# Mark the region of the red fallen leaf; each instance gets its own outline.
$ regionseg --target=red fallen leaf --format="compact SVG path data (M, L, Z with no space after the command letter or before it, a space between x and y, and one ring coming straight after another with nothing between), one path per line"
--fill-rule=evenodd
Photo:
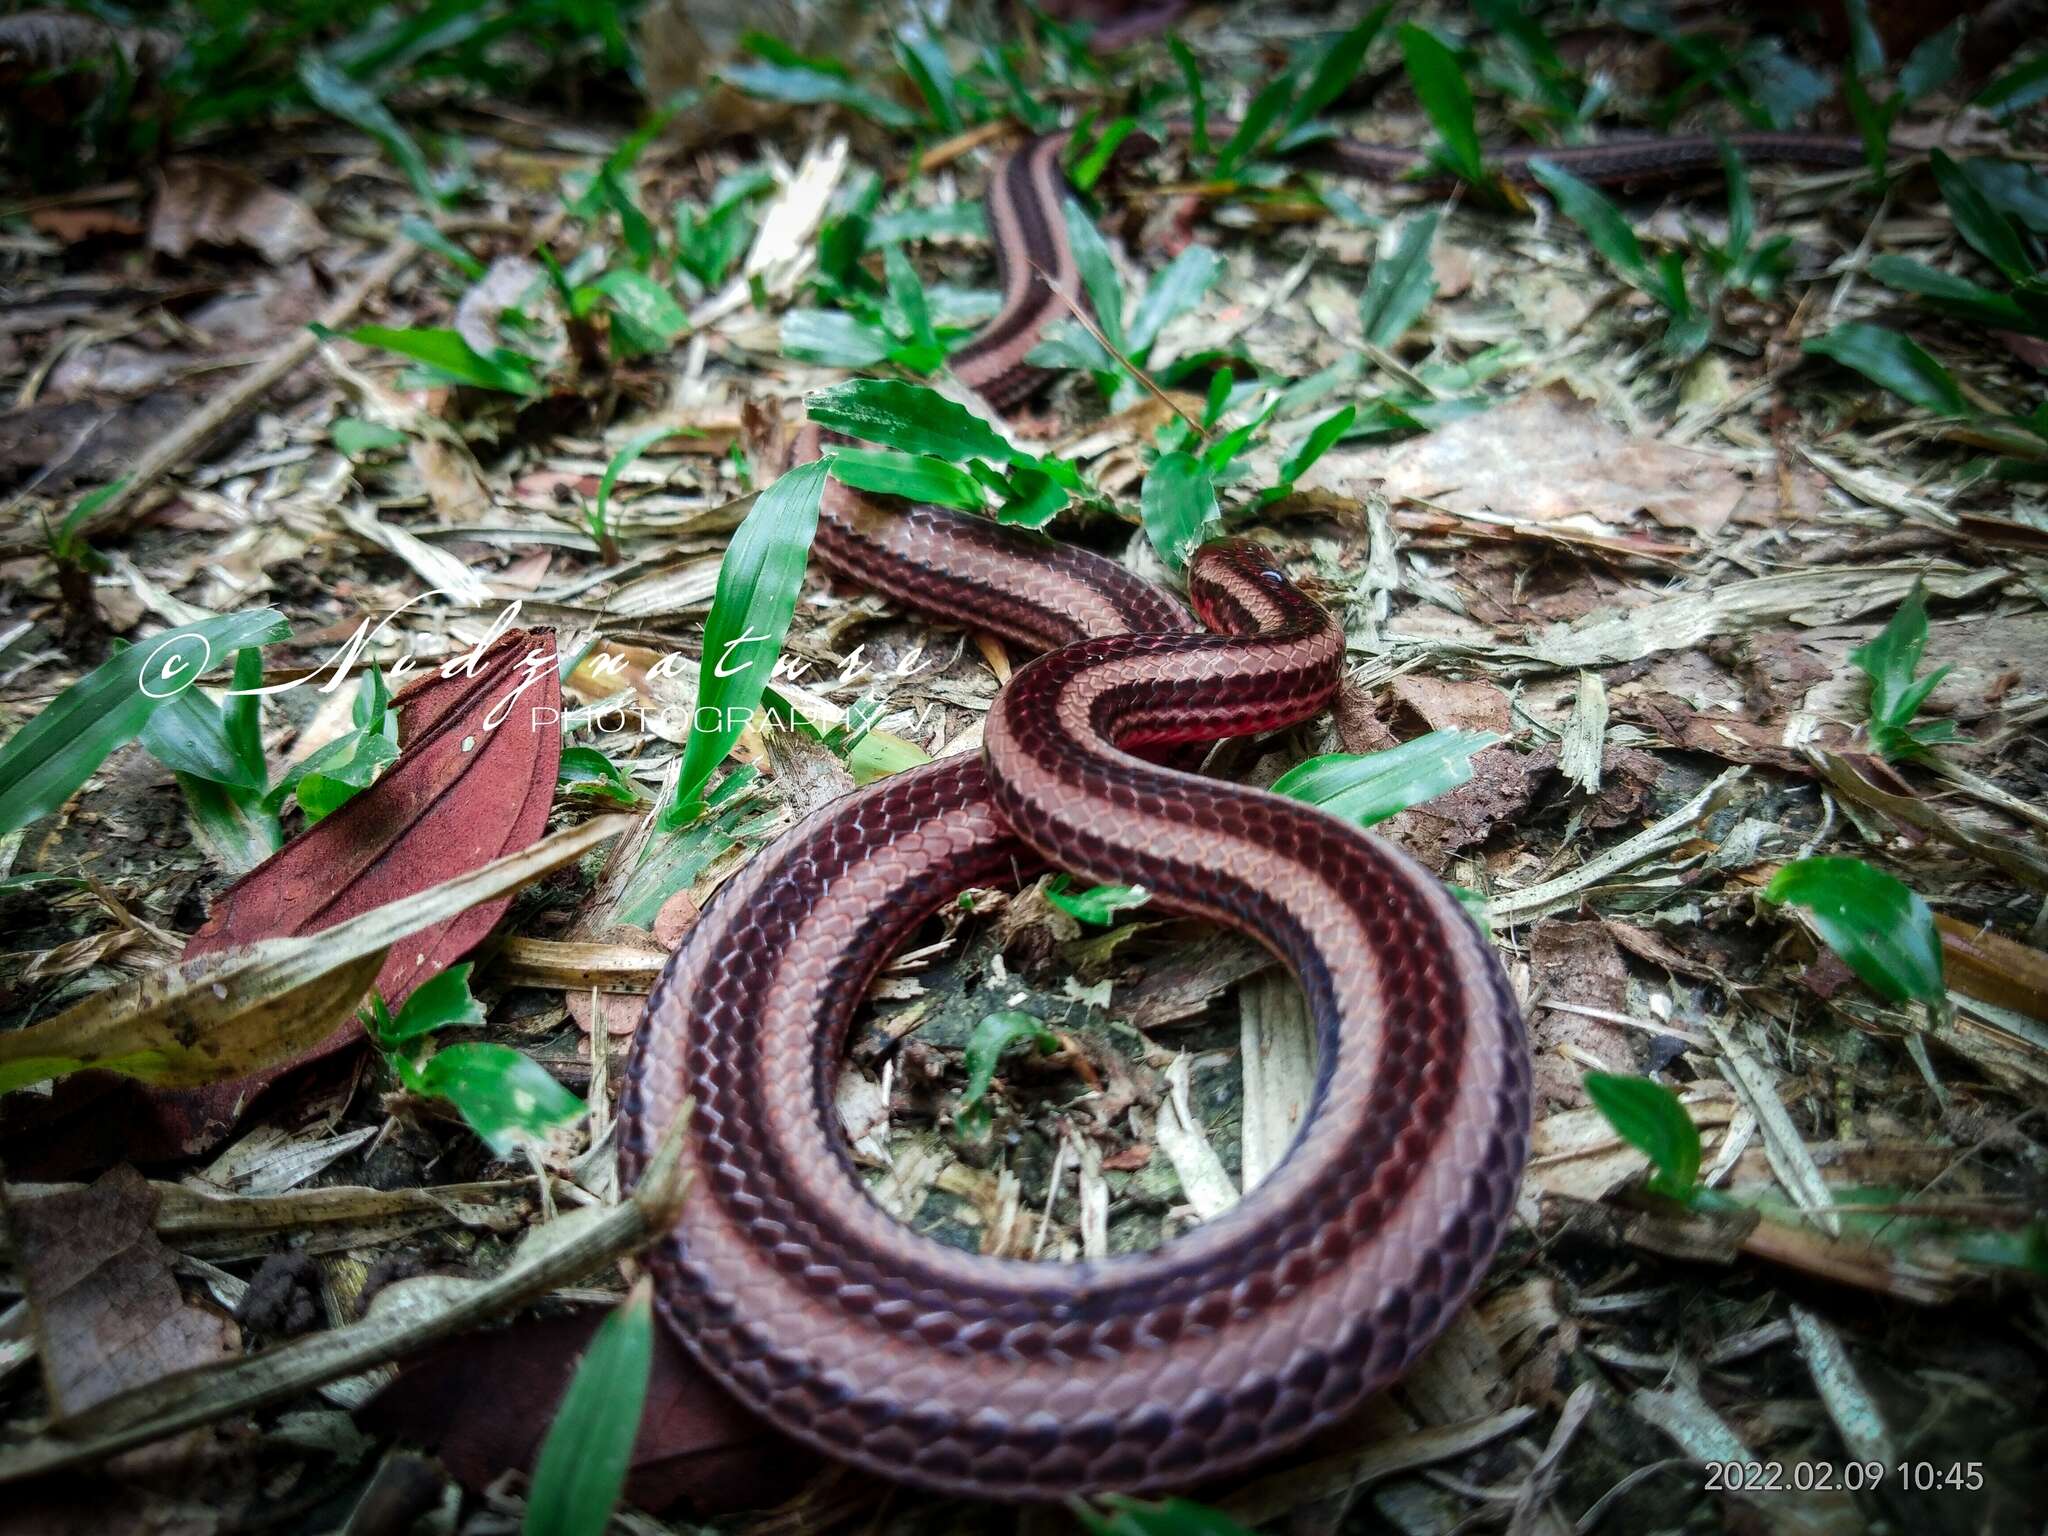
M466 1487L480 1491L510 1468L528 1473L577 1361L604 1315L598 1308L571 1316L525 1319L508 1328L468 1334L433 1347L403 1367L399 1376L356 1412L357 1421L367 1432L425 1446ZM636 1507L657 1513L683 1503L698 1518L783 1503L821 1463L816 1454L785 1438L734 1402L679 1345L667 1328L657 1326L645 1409L630 1465L625 1498Z
M262 939L315 932L381 905L419 893L541 837L560 768L560 690L551 631L510 631L444 678L437 670L398 693L401 754L379 780L284 847L219 896L209 920L187 945L184 960ZM282 1075L341 1053L363 1037L353 1020L311 1050L272 1069L201 1089L150 1092L127 1080L86 1073L66 1080L43 1106L8 1127L10 1167L46 1177L123 1158L148 1163L203 1154L231 1131L258 1093ZM510 899L480 905L393 948L376 983L393 1009L415 988L486 937Z

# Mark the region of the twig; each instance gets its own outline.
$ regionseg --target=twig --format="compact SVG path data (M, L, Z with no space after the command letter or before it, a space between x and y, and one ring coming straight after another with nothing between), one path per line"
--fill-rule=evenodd
M487 1281L431 1277L399 1282L384 1293L391 1298L359 1323L309 1337L245 1359L170 1375L97 1404L62 1428L0 1451L0 1484L90 1465L125 1450L295 1396L309 1389L405 1356L439 1339L509 1313L632 1252L671 1228L690 1182L680 1160L682 1133L689 1117L687 1105L667 1134L632 1196L617 1206L579 1210L531 1231L506 1269Z

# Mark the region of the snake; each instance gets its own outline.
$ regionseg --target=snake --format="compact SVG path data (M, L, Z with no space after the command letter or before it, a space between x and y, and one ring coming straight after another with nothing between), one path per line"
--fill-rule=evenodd
M982 749L902 771L814 810L724 884L663 968L636 1033L621 1097L621 1171L635 1182L685 1104L684 1156L695 1182L676 1223L646 1254L662 1321L739 1401L797 1440L875 1474L938 1491L1014 1502L1186 1488L1249 1469L1340 1420L1407 1370L1475 1291L1508 1227L1528 1152L1531 1063L1523 1019L1495 951L1448 888L1393 845L1312 804L1189 771L1201 743L1292 726L1318 716L1342 681L1344 632L1255 541L1217 537L1189 556L1186 604L1105 556L946 508L866 495L826 479L812 550L834 574L1039 654L1001 687L984 722ZM920 925L970 887L1015 885L1049 866L1095 882L1143 886L1157 906L1250 935L1276 954L1300 984L1318 1053L1312 1092L1287 1155L1235 1205L1150 1252L1052 1264L961 1251L899 1223L867 1194L839 1125L834 1091L848 1031L871 982ZM1048 134L1009 154L992 173L986 203L1003 293L999 313L949 361L954 374L1001 410L1015 407L1044 381L1024 359L1079 283L1063 217L1062 137ZM1549 152L1584 178L1610 180L1718 164L1716 141ZM1748 146L1826 160L1807 136ZM808 426L794 456L814 460L833 444Z

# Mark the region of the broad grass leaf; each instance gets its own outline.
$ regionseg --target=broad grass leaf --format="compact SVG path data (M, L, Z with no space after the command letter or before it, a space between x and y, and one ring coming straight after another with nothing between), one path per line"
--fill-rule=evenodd
M290 630L280 613L267 608L211 619L156 635L114 656L68 688L0 746L0 836L56 809L98 769L111 752L135 737L161 705L185 691L221 652L271 643L286 638Z
M564 1394L535 1465L521 1536L603 1536L622 1494L645 1407L654 1348L651 1280L643 1275L625 1301L601 1324Z
M210 954L96 993L51 1020L0 1035L0 1093L86 1069L106 1070L164 1087L192 1087L238 1077L272 1066L312 1047L353 1015L383 963L385 951L379 947L305 979L294 949L287 949L267 965L244 950Z
M1697 1186L1702 1153L1698 1129L1674 1093L1649 1078L1594 1072L1586 1074L1583 1085L1595 1105L1623 1139L1649 1157L1655 1171L1651 1185L1674 1199L1686 1199Z
M1220 516L1214 483L1208 469L1194 455L1179 452L1161 455L1144 482L1141 507L1144 530L1156 551L1173 569L1180 570Z
M837 367L860 368L876 365L887 358L894 343L885 332L848 314L831 310L797 309L784 313L779 333L783 350L794 358Z
M400 1078L411 1091L448 1101L497 1156L510 1157L527 1147L543 1146L553 1133L582 1115L587 1106L532 1059L510 1046L492 1042L468 1042L441 1047L415 1068L397 1057Z
M1957 385L1947 370L1909 337L1873 324L1858 322L1841 326L1803 343L1805 352L1829 357L1910 403L1947 418L1966 418L1972 414Z
M1366 754L1328 754L1311 758L1279 777L1272 790L1317 806L1366 828L1410 807L1462 785L1472 777L1471 756L1500 739L1487 731L1437 730L1383 751Z
M1468 182L1479 183L1484 177L1483 154L1477 132L1473 97L1455 53L1433 32L1411 22L1402 26L1398 34L1406 71L1416 93L1439 136L1450 167Z
M970 1109L981 1101L991 1084L1000 1059L1011 1047L1029 1040L1044 1054L1059 1049L1058 1037L1036 1017L1019 1011L1006 1011L985 1016L971 1031L964 1054L968 1082L959 1105L962 1110Z
M325 340L342 339L391 351L420 363L453 382L514 395L534 396L542 390L533 363L521 355L500 347L489 357L479 352L456 330L419 327L403 329L365 324L341 333L316 324L312 329Z
M1874 991L1889 1001L1939 1002L1944 995L1943 951L1933 917L1924 900L1897 878L1853 857L1817 857L1792 861L1779 869L1763 894L1766 901L1800 907L1826 944Z
M954 401L925 386L889 380L852 379L808 396L806 407L809 419L830 430L912 454L922 454L957 464L976 457L998 465L1010 463L1019 456L995 430Z
M1166 324L1192 308L1213 283L1223 267L1220 259L1210 247L1196 245L1185 248L1173 262L1152 281L1132 318L1128 336L1128 349L1133 355L1148 354Z
M780 653L801 587L829 467L821 459L789 471L761 493L736 532L721 563L713 603L705 625L698 694L668 821L677 826L696 812L710 776L748 725Z
M1407 221L1394 254L1374 262L1360 301L1359 316L1366 340L1383 349L1394 346L1422 314L1437 291L1430 254L1439 214L1433 210Z
M1540 156L1530 162L1530 172L1550 194L1565 217L1579 226L1607 262L1627 280L1649 292L1657 279L1645 258L1637 237L1617 207L1594 187Z
M972 511L980 511L986 503L984 487L970 472L932 455L899 453L891 451L843 448L832 451L827 460L833 478L854 489L872 494L895 496Z

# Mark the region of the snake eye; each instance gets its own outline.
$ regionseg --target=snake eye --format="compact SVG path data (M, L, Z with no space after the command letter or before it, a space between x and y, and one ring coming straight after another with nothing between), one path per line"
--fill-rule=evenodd
M1261 578L1270 584L1277 586L1287 584L1287 576L1278 569L1267 567L1260 570L1259 574Z

